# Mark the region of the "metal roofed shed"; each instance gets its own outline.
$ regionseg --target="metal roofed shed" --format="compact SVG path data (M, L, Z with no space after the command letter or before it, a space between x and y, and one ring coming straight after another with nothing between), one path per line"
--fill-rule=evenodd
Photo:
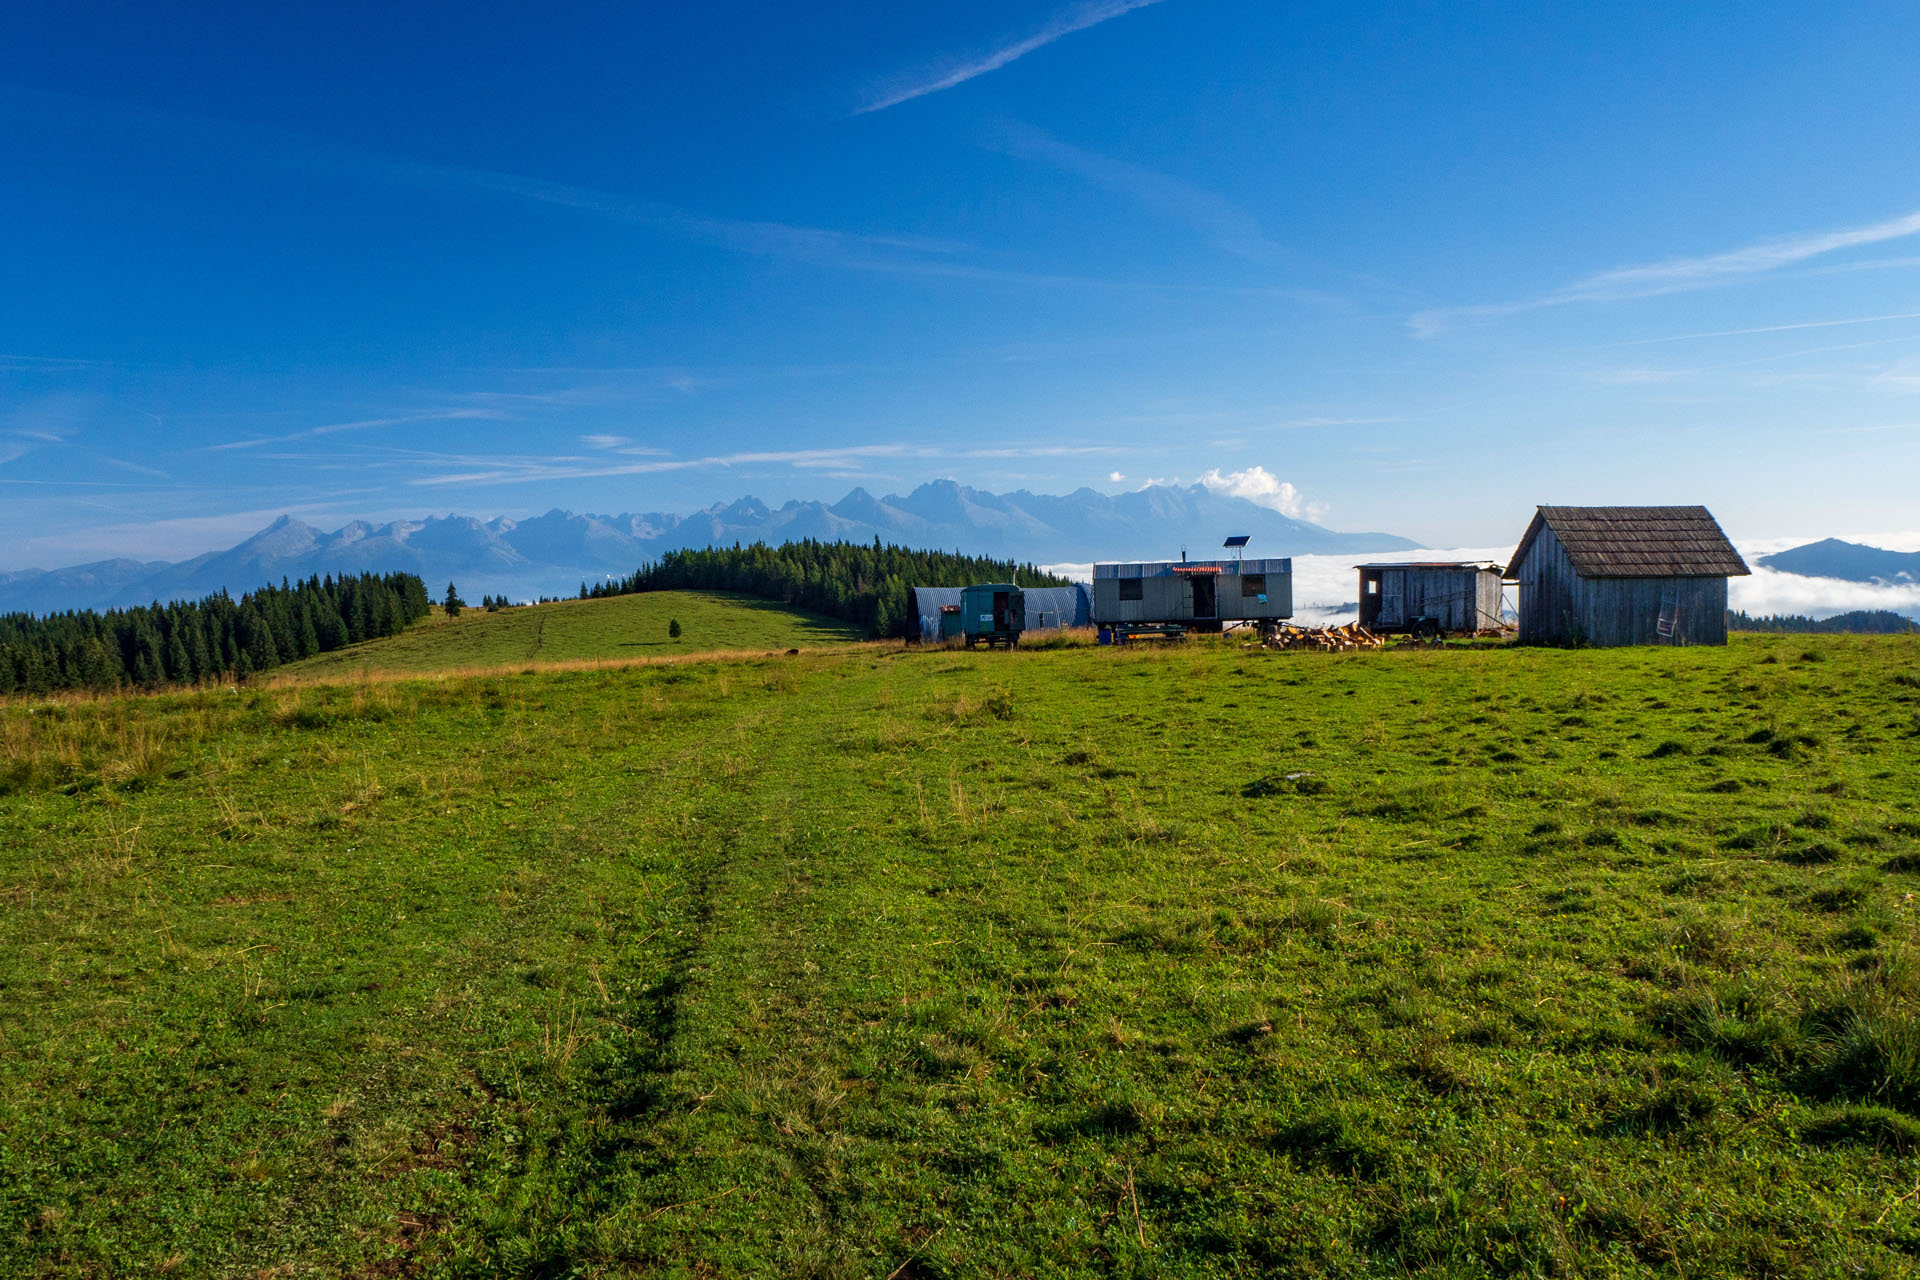
M937 643L946 640L962 640L961 619L962 587L915 587L909 591L909 636L926 643ZM1091 597L1087 586L1077 584L1064 587L1023 589L1025 612L1025 631L1036 631L1091 626Z
M1477 562L1382 563L1359 564L1359 626L1374 632L1407 632L1416 634L1477 633L1501 628L1502 569L1498 564Z
M1727 578L1751 573L1706 507L1540 507L1517 548L1505 575L1520 585L1519 639L1522 643L1614 646L1640 644L1726 644Z
M1208 561L1127 562L1096 564L1093 571L1093 625L1108 629L1128 625L1177 625L1196 630L1218 631L1237 623L1284 619L1292 616L1292 563L1290 558Z

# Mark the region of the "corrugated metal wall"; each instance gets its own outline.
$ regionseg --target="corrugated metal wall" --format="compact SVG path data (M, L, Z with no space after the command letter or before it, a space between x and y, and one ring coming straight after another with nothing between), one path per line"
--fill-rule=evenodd
M1095 564L1092 615L1094 624L1170 622L1233 622L1292 617L1291 559L1284 558L1238 561ZM1195 616L1193 578L1202 576L1214 583L1214 614L1204 617ZM1120 596L1122 581L1139 582L1140 600L1123 600ZM1264 602L1249 592L1248 577L1265 576ZM1220 568L1222 572L1198 574L1195 569Z
M1091 594L1085 585L1076 584L1061 588L1033 588L1024 590L1027 630L1044 630L1091 625ZM922 640L931 643L940 640L939 625L940 609L942 605L961 606L963 588L914 587L909 592L909 606Z

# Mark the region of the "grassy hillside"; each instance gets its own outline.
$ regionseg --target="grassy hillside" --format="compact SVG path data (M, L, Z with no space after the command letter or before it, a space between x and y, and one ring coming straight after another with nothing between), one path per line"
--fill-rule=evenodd
M978 654L881 650L413 683L351 684L0 709L0 1272L37 1275L1459 1275L1905 1275L1920 1255L1920 935L1920 650L1911 638L1759 637L1723 649L1262 654L1227 645Z
M845 643L865 638L856 628L817 615L752 598L715 592L670 591L506 609L492 613L470 608L451 620L438 609L401 635L287 665L278 671L302 677L374 673L418 673L587 660L679 656L720 651L764 651ZM678 641L668 638L669 622L678 619L683 631Z

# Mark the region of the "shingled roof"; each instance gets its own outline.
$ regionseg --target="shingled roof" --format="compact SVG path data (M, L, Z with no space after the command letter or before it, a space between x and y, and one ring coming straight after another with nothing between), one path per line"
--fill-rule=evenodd
M1586 507L1540 506L1506 572L1514 579L1526 554L1542 527L1551 528L1580 576L1591 578L1745 576L1751 572L1710 513L1704 506L1652 507Z

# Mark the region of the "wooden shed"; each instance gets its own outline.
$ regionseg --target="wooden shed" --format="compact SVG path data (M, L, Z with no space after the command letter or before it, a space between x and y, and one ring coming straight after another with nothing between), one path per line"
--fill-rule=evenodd
M1190 629L1216 631L1231 623L1288 618L1292 615L1291 558L1245 560L1107 563L1093 565L1093 620L1096 627L1123 624L1178 624Z
M1521 643L1612 646L1643 644L1726 644L1727 578L1751 573L1706 507L1540 507L1518 546L1506 574L1519 583L1519 639Z
M1498 564L1469 562L1359 564L1359 625L1380 632L1427 630L1450 633L1495 630L1501 626L1502 569Z

